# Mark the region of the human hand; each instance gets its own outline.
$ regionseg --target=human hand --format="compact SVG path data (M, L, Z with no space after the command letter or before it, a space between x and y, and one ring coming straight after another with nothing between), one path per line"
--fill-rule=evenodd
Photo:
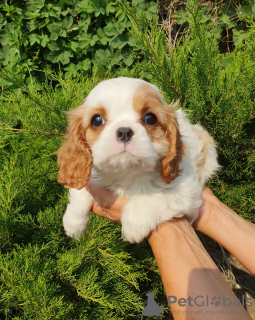
M97 185L91 180L90 179L86 187L87 191L94 197L95 201L92 206L92 211L97 215L108 219L112 221L120 223L121 219L121 214L122 210L127 203L128 201L127 199L114 195L112 191L108 189L106 189Z
M93 205L91 210L97 215L108 219L112 221L120 223L121 219L121 212L124 207L128 202L127 198L122 198L113 194L113 192L108 189L99 186L94 183L93 180L89 180L89 181L86 187L87 191L94 197L95 201ZM207 224L210 219L211 212L213 211L213 207L217 205L217 202L220 202L214 195L211 190L207 187L205 187L202 192L203 205L200 208L198 218L194 221L192 225L195 230L201 231L205 229Z

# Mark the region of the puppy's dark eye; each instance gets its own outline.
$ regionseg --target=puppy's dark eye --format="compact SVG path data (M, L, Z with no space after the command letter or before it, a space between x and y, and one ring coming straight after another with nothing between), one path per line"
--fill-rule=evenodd
M153 125L157 122L157 118L154 114L150 113L146 114L143 118L143 123L147 124L148 125Z
M98 127L103 125L105 122L104 118L100 115L96 115L92 118L91 123L91 125L94 127Z

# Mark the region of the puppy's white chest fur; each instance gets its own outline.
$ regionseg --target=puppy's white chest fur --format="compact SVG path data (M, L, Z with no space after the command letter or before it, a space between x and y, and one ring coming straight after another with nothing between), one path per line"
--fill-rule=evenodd
M139 242L144 238L161 223L176 217L186 216L191 223L197 216L201 202L201 194L203 186L218 168L216 149L212 137L199 125L192 126L181 109L176 111L174 106L167 106L156 87L138 79L120 78L105 81L99 84L87 97L84 104L71 113L66 141L60 149L58 155L58 161L60 168L58 182L66 183L69 188L69 204L63 219L64 225L67 235L76 238L80 237L87 227L89 212L94 199L87 192L84 187L91 176L95 183L110 189L117 195L127 197L129 201L123 210L121 218L123 238L131 242Z

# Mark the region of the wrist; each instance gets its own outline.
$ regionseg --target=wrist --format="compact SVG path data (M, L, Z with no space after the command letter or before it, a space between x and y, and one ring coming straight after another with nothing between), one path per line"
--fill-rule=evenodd
M222 207L224 205L212 192L209 188L205 187L202 193L202 197L203 203L199 210L199 214L197 219L194 221L192 225L194 229L208 235L208 232L220 221L218 220L222 218L220 213L223 212Z
M165 259L166 256L171 257L171 261L168 262L168 267L178 264L185 264L189 263L191 267L202 267L199 257L204 255L205 250L195 232L193 228L190 224L187 219L183 218L176 218L169 221L165 222L158 226L156 230L152 231L148 238L148 240L157 262Z
M156 229L151 232L147 238L148 241L152 248L154 245L161 244L166 244L166 240L170 240L172 241L182 235L182 236L186 234L185 233L189 231L191 227L188 221L184 218L172 218L174 219L165 222L159 225Z

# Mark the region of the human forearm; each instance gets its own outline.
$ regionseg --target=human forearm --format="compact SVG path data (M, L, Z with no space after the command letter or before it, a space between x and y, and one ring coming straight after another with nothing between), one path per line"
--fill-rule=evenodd
M201 210L201 215L195 223L194 227L199 231L207 235L219 243L233 255L251 274L255 275L255 259L251 252L255 252L255 225L248 221L242 218L236 213L224 204L217 198L213 194L209 189L203 191L204 205Z
M190 224L184 219L174 219L161 225L149 235L148 240L154 253L162 278L162 280L167 296L172 297L171 303L176 298L178 303L172 303L170 306L176 320L184 319L193 320L191 319L201 320L205 319L210 320L220 319L229 320L249 319L248 315L242 307L239 301L221 275L216 266L204 248ZM118 198L111 194L109 190L103 189L91 183L86 187L93 195L96 200L99 204L94 203L92 208L94 212L100 216L119 222L121 219L121 210L126 204L128 200ZM204 199L204 204L199 217L194 224L195 228L205 233L219 229L225 230L225 222L217 224L212 215L212 206L210 200L211 195L214 197L208 188L205 188L202 195ZM233 232L226 236L226 232L219 232L226 237L233 238ZM252 230L247 224L247 234L253 234ZM226 301L236 305L234 306L223 306ZM217 214L217 209L213 211ZM223 238L223 242L228 240ZM240 245L243 239L240 239ZM212 203L217 200L213 199ZM198 300L194 301L197 296Z
M176 299L176 303L171 303L170 307L175 319L194 319L198 320L203 319L240 319L240 314L216 314L212 311L218 311L219 307L215 306L211 303L213 297L226 297L232 301L237 298L223 278L218 269L204 248L193 229L185 219L177 219L163 224L149 236L148 240L150 244L157 262L166 294L168 298L168 302L172 302ZM249 319L242 306L235 307L234 311L242 312L243 319ZM225 308L229 312L231 308L222 306L220 310L225 312Z

